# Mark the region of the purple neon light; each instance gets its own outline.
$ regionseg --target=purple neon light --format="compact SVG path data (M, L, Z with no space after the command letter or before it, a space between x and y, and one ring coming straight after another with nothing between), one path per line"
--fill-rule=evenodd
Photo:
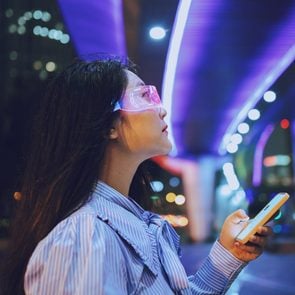
M258 186L261 184L262 176L263 158L263 154L265 146L274 129L274 125L270 124L265 128L260 137L256 146L255 152L254 154L253 173L252 181L254 186Z
M125 35L124 31L123 18L122 1L120 0L115 1L111 0L98 1L96 0L59 0L59 5L72 40L79 55L82 56L98 53L107 53L122 56L126 55Z
M162 98L163 104L167 112L166 121L170 128L169 138L171 142L173 147L170 156L177 156L177 149L174 138L173 133L173 129L171 117L172 115L172 96L174 85L176 69L178 61L179 56L179 52L188 15L191 3L191 0L181 1L179 4L176 15L172 33L170 40L165 67L164 74L162 90Z
M292 119L291 126L291 137L292 145L291 143L292 149L292 153L293 157L292 161L293 165L293 171L295 171L295 163L294 159L295 151L295 121L293 120Z
M163 103L168 111L168 120L172 129L173 125L178 125L186 115L189 102L190 91L196 83L195 79L191 75L192 69L196 63L201 62L202 53L205 47L203 46L209 36L207 32L210 28L214 20L215 13L222 2L221 0L201 0L195 1L189 0L182 0L179 5L169 47L164 74L162 93ZM184 147L181 138L182 130L173 128L173 137L171 137L173 143L175 142L176 147L173 155L184 153ZM179 56L181 49L181 59Z
M277 33L277 34L267 46L265 51L252 67L253 71L248 74L243 84L233 96L236 98L232 105L232 109L241 110L229 119L231 120L222 122L221 127L219 130L220 137L217 137L215 145L220 147L218 149L220 154L224 154L228 140L228 135L235 133L238 125L245 120L249 110L254 107L263 96L263 95L288 67L294 61L295 57L295 7Z
M237 87L237 92L231 94L232 100L231 104L226 109L215 134L215 138L212 144L214 151L218 151L222 154L225 150L227 139L235 132L237 127L246 117L248 112L262 97L264 93L278 78L287 68L294 59L295 55L295 48L294 44L295 36L295 6L289 13L281 24L277 31L273 32L270 42L263 48L259 55L252 55L254 62L246 67L245 77ZM173 65L176 69L174 75L169 75L165 71L165 75L170 82L170 90L167 99L171 110L174 137L177 148L179 154L185 153L186 144L182 142L184 135L186 126L185 124L188 110L193 106L192 98L195 94L191 91L198 88L198 81L197 76L194 71L201 68L203 54L210 36L210 29L220 8L224 5L223 1L198 0L191 3L182 38L181 48L177 52L177 59L171 60L167 59L166 65Z

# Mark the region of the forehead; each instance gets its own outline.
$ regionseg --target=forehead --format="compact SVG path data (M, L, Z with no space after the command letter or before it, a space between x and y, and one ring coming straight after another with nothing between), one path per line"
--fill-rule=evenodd
M134 73L128 70L125 70L127 75L128 83L128 84L127 88L131 88L136 87L141 85L145 85L145 84L141 78L140 78Z

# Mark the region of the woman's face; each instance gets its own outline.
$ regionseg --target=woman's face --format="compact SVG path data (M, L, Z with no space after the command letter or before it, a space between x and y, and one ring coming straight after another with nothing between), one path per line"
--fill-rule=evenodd
M121 111L120 119L116 124L115 130L116 129L118 136L117 141L121 148L126 152L130 152L134 156L138 155L143 160L154 156L168 154L172 146L168 138L167 125L164 120L167 113L163 106L154 106L156 107L138 111ZM130 71L126 70L128 80L128 84L126 90L127 95L135 88L139 86L145 85L144 83L137 75Z

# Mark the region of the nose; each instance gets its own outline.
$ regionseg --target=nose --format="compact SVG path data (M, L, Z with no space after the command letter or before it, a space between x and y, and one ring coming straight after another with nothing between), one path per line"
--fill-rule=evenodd
M159 114L161 119L165 119L164 118L167 114L167 112L165 108L161 105L160 107L159 105Z

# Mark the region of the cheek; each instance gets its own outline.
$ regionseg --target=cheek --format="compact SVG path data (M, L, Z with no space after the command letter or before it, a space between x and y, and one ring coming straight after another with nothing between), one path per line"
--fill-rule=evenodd
M159 120L158 120L152 116L143 116L138 119L134 118L130 121L128 127L127 125L124 131L125 135L125 142L129 149L134 152L141 151L149 150L154 145L159 145L159 140L162 136L161 127Z
M146 122L146 124L142 125L139 131L134 135L133 141L133 148L138 151L148 156L154 156L162 154L166 154L170 151L172 147L167 135L163 133L161 127L162 127L161 123L150 122Z
M149 157L158 155L163 154L167 154L171 149L171 144L166 134L162 133L162 129L163 123L159 116L157 112L150 111L150 112L128 115L128 123L122 126L122 132L120 137L123 147L129 152L140 154Z
M149 148L153 142L155 142L157 137L159 136L159 127L154 125L149 122L143 122L137 126L135 126L129 134L130 135L129 140L129 142L135 147L133 148L142 149Z

